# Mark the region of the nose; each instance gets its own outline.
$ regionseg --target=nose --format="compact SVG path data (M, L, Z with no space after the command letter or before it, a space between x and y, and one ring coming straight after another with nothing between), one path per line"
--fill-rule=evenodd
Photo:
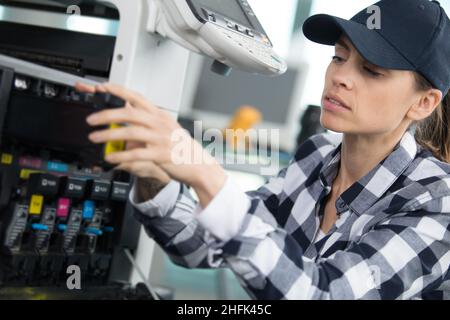
M354 81L353 83L352 75L352 71L349 63L348 61L344 63L340 65L339 65L332 71L331 78L333 86L338 87L342 87L348 90L349 90L353 89Z

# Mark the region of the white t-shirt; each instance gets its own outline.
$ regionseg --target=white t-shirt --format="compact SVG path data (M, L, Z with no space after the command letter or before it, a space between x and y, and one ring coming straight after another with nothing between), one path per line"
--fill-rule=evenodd
M319 228L319 230L316 235L316 239L315 237L314 242L318 242L319 241L327 235Z

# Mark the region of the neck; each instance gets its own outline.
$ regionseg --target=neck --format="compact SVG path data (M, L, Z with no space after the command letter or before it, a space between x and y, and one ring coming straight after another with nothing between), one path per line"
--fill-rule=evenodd
M344 134L342 142L340 166L339 171L334 182L335 187L341 192L345 191L349 187L367 174L377 165L392 152L397 143L399 142L406 130L400 130L387 134L371 135L349 134Z

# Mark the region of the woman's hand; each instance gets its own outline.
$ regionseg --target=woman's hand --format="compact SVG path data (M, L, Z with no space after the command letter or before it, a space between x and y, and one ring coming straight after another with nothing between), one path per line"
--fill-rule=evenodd
M105 160L110 163L116 164L118 169L125 170L140 178L155 179L167 183L172 179L192 186L199 196L201 205L205 207L220 190L225 182L226 176L224 171L214 158L205 151L199 143L190 137L189 133L185 131L171 115L150 103L142 95L112 84L105 84L94 87L82 84L77 84L76 88L81 91L93 93L97 91L110 93L127 101L125 108L104 110L91 115L87 120L90 125L99 126L113 124L125 124L122 128L109 129L93 132L88 138L95 143L105 143L113 141L126 141L127 147L125 151L113 153L106 156Z

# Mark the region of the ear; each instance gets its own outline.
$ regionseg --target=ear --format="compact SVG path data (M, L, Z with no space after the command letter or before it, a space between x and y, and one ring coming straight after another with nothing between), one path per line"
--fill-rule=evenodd
M429 89L420 96L416 103L412 105L407 114L408 118L414 121L419 121L424 119L431 115L436 108L441 103L443 96L442 91L435 89Z

